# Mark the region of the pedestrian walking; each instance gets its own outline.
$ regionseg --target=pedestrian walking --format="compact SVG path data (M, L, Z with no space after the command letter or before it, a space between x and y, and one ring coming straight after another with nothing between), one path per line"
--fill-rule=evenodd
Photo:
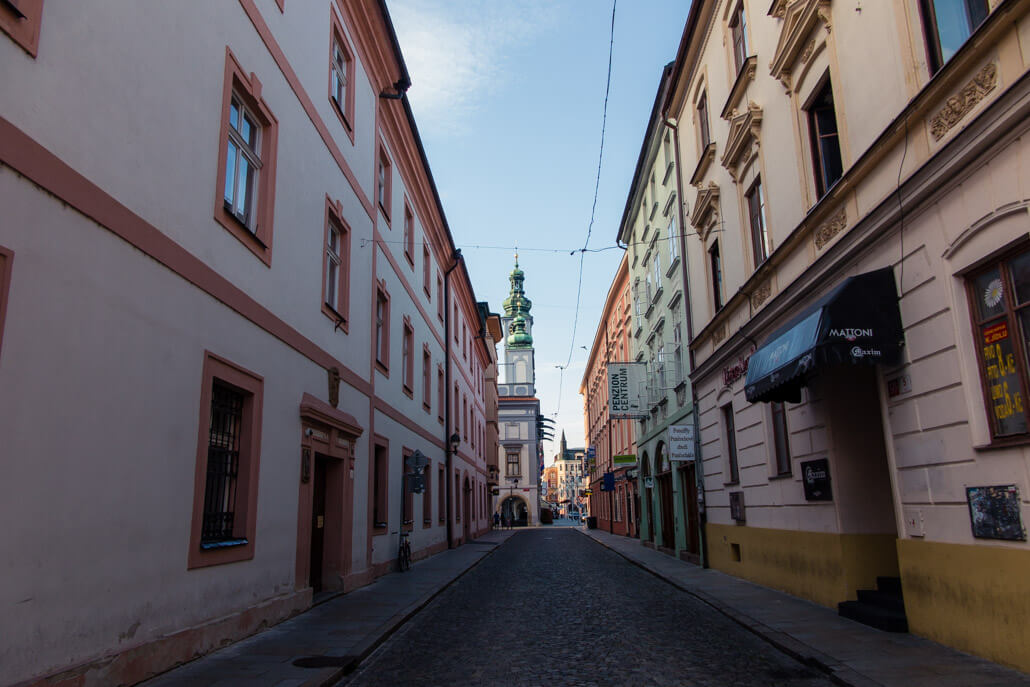
M493 516L493 523L494 529L495 529L499 528L500 524L500 514L495 512Z

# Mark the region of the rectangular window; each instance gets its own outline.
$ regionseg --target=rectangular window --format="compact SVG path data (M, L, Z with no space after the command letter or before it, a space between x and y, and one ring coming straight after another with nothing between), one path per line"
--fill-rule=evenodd
M384 374L388 374L389 368L389 345L390 323L390 305L389 296L381 282L377 286L377 296L375 320L376 332L376 365Z
M391 213L392 187L392 165L388 156L384 145L380 144L378 156L377 167L376 197L379 206L383 213L388 225L390 221Z
M520 451L506 451L506 476L511 477L520 476Z
M349 229L340 216L342 206L339 202L333 203L326 195L326 213L324 241L323 282L322 288L323 300L322 311L342 328L344 332L348 332L349 298L349 276L350 234Z
M445 382L445 373L442 365L438 365L437 377L438 383L438 401L437 405L438 411L438 421L442 424L444 421L444 413L446 405L445 396L446 385Z
M987 18L989 11L988 0L921 0L920 2L926 38L930 70L933 75L943 67L983 21Z
M678 257L678 245L679 239L676 222L676 217L674 213L670 219L669 224L667 229L670 258L670 267L675 262Z
M461 521L461 501L460 480L460 476L455 469L454 484L455 519L455 520L459 522Z
M674 367L672 375L672 380L673 384L677 385L684 380L683 369L683 359L682 342L681 323L676 323L673 329L673 340L674 350L673 363Z
M373 510L372 521L373 529L380 530L388 527L388 493L389 471L389 457L388 444L377 442L374 448L373 481Z
M423 288L427 298L432 301L431 284L431 267L432 263L431 256L431 252L428 245L428 242L424 242L423 249Z
M727 483L734 484L739 483L739 470L737 458L737 454L733 406L729 404L721 408L726 443L725 447L728 467L728 474L729 478Z
M423 351L423 407L426 412L431 412L431 407L432 374L431 365L431 354L428 345L424 344Z
M777 472L778 475L789 475L791 471L791 459L789 445L789 437L786 419L786 410L783 402L772 402L770 406L772 417L773 433Z
M453 321L452 325L453 329L453 337L455 342L459 342L459 328L458 307L456 303L452 307L453 313Z
M666 133L663 140L663 150L665 163L667 168L672 165L674 161L673 156L671 142L671 137L669 133Z
M747 32L746 20L743 3L740 1L730 21L730 26L732 35L734 66L735 72L739 72L749 55L749 51L746 32Z
M431 527L432 523L432 469L430 464L424 470L423 491L422 496L423 514L423 528Z
M468 407L467 398L462 397L462 433L464 441L468 442L469 432Z
M34 58L37 56L43 0L0 0L0 29L9 35L12 40Z
M404 248L404 255L410 266L414 268L414 215L408 203L407 199L405 199L404 218L404 234L403 238Z
M4 324L6 317L7 304L10 287L14 254L13 251L0 246L0 353L2 353L2 347Z
M194 568L249 559L253 557L259 468L263 382L261 378L210 353L206 353L203 367L197 460L195 470L194 506L188 566Z
M221 149L218 155L217 188L215 219L267 265L271 263L272 230L277 132L277 121L261 97L261 84L253 74L247 75L227 48L221 129Z
M336 14L335 10L331 10L331 35L329 77L329 97L335 111L353 144L354 98L354 63L353 54L350 49L345 38L341 23Z
M1027 354L1030 337L1030 251L1024 248L1021 252L993 262L966 279L985 403L993 439L1025 437L1028 432L1028 416L1026 402Z
M723 306L722 283L721 261L720 257L718 241L715 241L709 250L710 258L711 283L713 295L713 301L716 311L720 310Z
M767 259L770 252L769 240L765 218L764 197L760 177L752 185L746 194L754 260L755 269Z
M446 486L445 481L445 469L442 465L438 471L438 496L437 500L438 504L438 520L440 523L444 523L446 514L445 505L445 490Z
M698 101L697 108L697 113L698 129L700 140L700 146L703 154L704 149L711 143L707 107L706 93L702 93Z
M816 182L817 196L821 198L842 177L842 163L834 103L831 84L828 79L816 94L808 108L810 139Z
M655 290L655 295L661 289L663 280L662 277L660 254L657 248L657 241L655 245L656 246L654 254L653 266Z
M437 273L437 286L438 308L438 318L442 323L444 320L445 307L444 298L444 288L443 279L439 271Z
M414 332L409 318L405 315L403 323L402 348L402 381L403 389L406 395L413 397L414 352Z

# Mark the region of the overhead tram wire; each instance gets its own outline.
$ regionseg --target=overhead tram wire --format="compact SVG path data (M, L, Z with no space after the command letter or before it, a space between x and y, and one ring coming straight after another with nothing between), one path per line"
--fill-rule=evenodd
M560 412L564 373L570 364L574 349L580 308L583 279L583 271L584 257L588 249L593 225L595 221L596 209L603 158L608 104L609 99L613 56L614 34L617 0L613 0L610 27L609 50L605 92L602 115L602 124L600 145L591 215L584 244L580 251L580 259L575 312L568 356L565 365L559 367L560 371L558 401L555 416Z

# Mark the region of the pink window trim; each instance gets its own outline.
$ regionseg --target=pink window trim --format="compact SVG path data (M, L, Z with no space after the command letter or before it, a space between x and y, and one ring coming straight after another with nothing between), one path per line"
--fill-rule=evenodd
M275 0L276 3L281 13L284 13L285 9L284 11L285 0Z
M217 172L214 215L214 219L269 267L272 259L272 250L278 122L261 96L262 88L261 83L253 72L247 76L227 45L219 139L217 149ZM258 117L261 128L261 166L257 191L257 204L253 233L241 224L224 206L223 199L226 170L225 146L229 136L229 113L231 100L234 93Z
M254 555L259 467L261 448L261 431L263 400L263 379L254 373L206 350L203 364L192 518L187 568L192 569L252 559ZM204 501L206 491L208 446L210 433L212 384L216 379L235 387L246 393L243 410L244 431L241 436L241 441L236 501L236 517L240 520L234 529L248 542L237 546L206 550L201 548Z
M432 366L430 349L428 344L424 343L422 348L423 352L423 382L424 386L423 393L423 408L427 413L431 413L432 379Z
M2 355L2 348L4 325L6 318L7 306L11 283L14 254L12 250L0 246L0 355Z
M373 313L373 326L377 326L376 320L378 316L378 303L381 298L385 301L382 330L382 345L374 330L373 338L376 348L374 352L375 358L375 365L385 376L389 377L390 328L390 297L383 280L377 281L376 298Z
M438 364L437 368L438 388L438 420L441 425L445 422L444 413L446 401L445 396L445 376L443 364Z
M402 383L403 391L408 397L413 399L413 389L414 355L415 351L414 340L414 330L409 316L404 314L402 328L402 347L407 344L408 355L406 359L402 361L404 368L402 372Z
M404 202L404 231L403 242L404 240L403 250L404 256L408 263L410 268L414 270L414 259L413 257L415 216L408 199L405 195Z
M339 120L352 145L354 144L355 138L353 123L354 119L354 85L355 61L354 52L346 39L341 20L338 16L334 7L330 4L330 14L331 26L329 52L331 64L333 57L333 49L334 43L338 43L347 57L347 87L342 106L336 102L331 91L332 85L332 68L330 65L329 78L329 99L331 108Z
M445 313L444 292L442 273L437 269L437 280L438 302L438 318L440 322L444 322Z
M322 247L322 262L321 311L346 334L349 330L349 293L350 271L350 228L342 217L342 204L340 200L333 201L327 194L325 200L326 205L325 209L324 232ZM340 268L338 278L337 305L335 309L327 303L326 292L326 272L327 268L325 254L329 236L330 226L334 222L341 231L340 242Z
M391 223L391 213L390 208L392 204L392 163L388 154L384 143L380 141L378 148L375 185L376 201L380 209L384 216L388 228ZM382 202L379 202L380 193L379 190L379 178L378 173L380 164L384 167L383 198Z
M407 521L402 520L401 525L404 531L411 532L414 528L414 494L408 487L406 483L409 470L407 467L406 459L414 453L413 449L402 447L402 464L405 466L403 472L405 476L401 483L402 498L404 499L403 515L407 516Z
M423 246L423 289L427 298L430 302L432 301L431 282L431 272L432 254L427 241L424 241Z
M42 14L43 0L20 0L17 4L18 9L26 18L18 17L13 10L0 3L0 29L7 33L10 38L35 59L37 56Z
M387 532L389 528L389 513L386 514L386 524L381 527L375 527L375 499L380 499L385 509L389 511L389 479L390 475L389 464L389 439L379 434L373 434L372 459L368 482L369 495L368 502L368 528L374 534L381 534ZM374 473L376 469L375 456L377 448L382 448L385 455L385 460L383 464L383 473L380 483L379 495L375 493L375 477Z

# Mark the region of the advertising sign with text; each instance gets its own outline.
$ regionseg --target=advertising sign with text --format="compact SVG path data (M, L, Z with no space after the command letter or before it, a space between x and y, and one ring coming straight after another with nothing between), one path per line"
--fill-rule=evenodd
M671 425L669 428L669 461L693 461L695 458L694 424Z
M646 416L647 412L644 401L646 378L646 363L640 362L608 363L609 403L609 419L638 419Z

